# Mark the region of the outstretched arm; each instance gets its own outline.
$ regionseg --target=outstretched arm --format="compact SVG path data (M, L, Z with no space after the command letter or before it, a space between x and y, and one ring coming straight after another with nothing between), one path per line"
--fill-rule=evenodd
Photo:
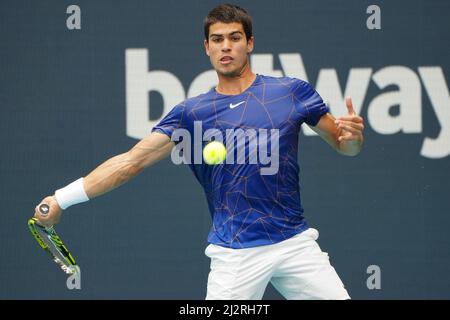
M118 187L133 178L149 166L160 160L169 154L174 144L167 135L155 132L143 139L127 152L115 156L104 162L85 177L60 190L65 190L58 194L59 189L55 194L56 195L45 197L35 209L35 216L43 226L50 226L59 222L61 211L71 204L72 199L82 199L77 202L81 202L91 199L108 192ZM44 203L50 207L49 211L46 215L42 215L39 211L39 206Z
M363 135L364 125L364 119L356 114L353 108L352 102L349 96L346 100L346 104L348 111L348 115L336 119L329 113L323 115L316 126L311 128L323 139L338 152L344 155L351 156L355 156L361 151L364 139Z
M84 186L87 196L91 199L108 192L118 187L131 179L140 173L147 167L157 162L169 154L174 144L169 137L163 134L155 132L143 139L127 152L111 158L99 166L84 178Z

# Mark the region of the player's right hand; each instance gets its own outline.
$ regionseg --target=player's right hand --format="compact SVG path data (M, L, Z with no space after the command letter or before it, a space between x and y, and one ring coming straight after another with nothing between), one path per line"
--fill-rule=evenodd
M38 220L40 224L46 227L50 227L58 223L60 219L62 210L59 205L54 196L49 196L45 198L35 207L35 213L34 217ZM49 210L47 214L42 214L39 208L42 204L46 204L49 206Z

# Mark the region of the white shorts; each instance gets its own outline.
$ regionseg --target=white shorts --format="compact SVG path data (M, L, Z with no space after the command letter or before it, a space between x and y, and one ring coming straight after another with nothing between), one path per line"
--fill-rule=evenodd
M319 235L316 229L310 228L295 236L275 244L243 249L232 249L211 244L206 248L205 253L211 260L211 270L209 274L206 300L259 300L263 297L266 287L269 282L287 299L291 300L308 299L351 299L335 270L330 264L328 254L322 251L316 241Z

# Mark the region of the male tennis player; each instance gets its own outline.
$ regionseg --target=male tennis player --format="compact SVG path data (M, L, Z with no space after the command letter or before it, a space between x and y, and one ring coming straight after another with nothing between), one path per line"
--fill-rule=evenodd
M304 218L299 192L298 139L301 124L305 123L311 127L332 147L343 155L354 156L360 152L363 141L363 119L355 114L350 97L346 99L348 115L335 119L316 91L307 83L302 80L284 77L276 78L253 73L249 63L249 54L253 51L252 21L248 13L240 7L229 4L216 6L204 20L205 41L203 46L219 78L218 86L199 96L188 99L173 108L161 122L153 128L152 133L129 150L106 161L85 177L77 180L41 201L51 207L48 215L41 216L36 208L35 216L45 225L53 225L59 221L62 211L72 205L92 199L121 185L170 153L175 144L172 138L177 130L183 129L194 135L195 124L201 122L202 130L217 129L226 137L226 130L239 128L278 130L278 140L270 143L278 144L279 152L270 156L279 156L278 169L263 175L262 170L267 164L240 163L215 165L199 164L189 164L196 178L204 188L213 222L205 254L211 258L211 269L208 280L206 299L261 299L269 280L286 299L350 299L346 289L329 261L327 253L322 252L316 241L318 237L317 229L309 228Z

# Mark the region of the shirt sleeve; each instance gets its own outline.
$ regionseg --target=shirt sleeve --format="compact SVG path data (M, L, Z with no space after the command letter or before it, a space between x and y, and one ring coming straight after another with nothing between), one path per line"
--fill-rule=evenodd
M171 138L174 131L179 128L184 128L185 118L185 107L183 104L179 104L172 109L157 125L152 128L152 132L159 132L166 135Z
M304 114L304 122L311 126L316 126L322 116L330 111L329 107L326 105L321 97L313 87L307 82L300 80L296 79L293 89L294 98L296 102L297 106L302 114Z

